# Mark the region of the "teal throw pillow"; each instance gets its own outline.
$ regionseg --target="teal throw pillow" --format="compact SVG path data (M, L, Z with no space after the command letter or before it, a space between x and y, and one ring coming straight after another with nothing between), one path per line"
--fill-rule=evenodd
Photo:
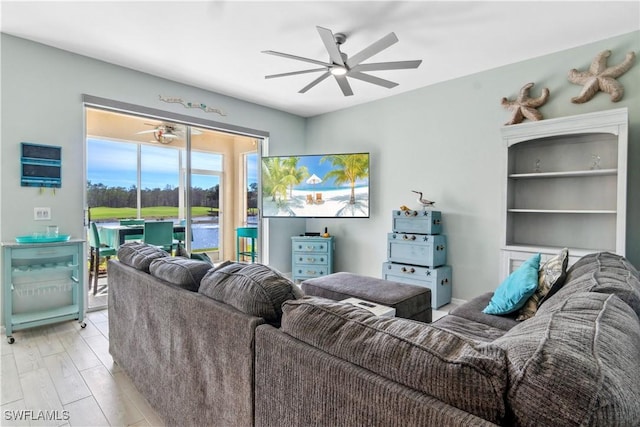
M501 315L513 312L521 308L536 290L538 285L538 273L541 255L538 253L526 261L516 270L507 277L496 290L488 305L483 311L483 313Z

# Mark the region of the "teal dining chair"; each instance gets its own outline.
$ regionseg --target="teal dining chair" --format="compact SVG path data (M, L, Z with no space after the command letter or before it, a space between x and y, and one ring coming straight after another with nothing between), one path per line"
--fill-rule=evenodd
M101 245L99 232L95 222L91 222L90 225L89 239L90 253L89 278L89 284L91 287L91 281L93 278L93 294L97 295L99 266L102 258L106 258L108 260L111 256L115 256L118 252L115 248L102 244Z
M124 238L126 242L138 241L138 242L143 240L143 228L145 220L143 219L119 219L119 225L128 227L133 226L140 226L140 234L136 234L126 235Z
M174 225L172 221L146 221L144 224L144 234L143 239L144 243L158 247L170 253L171 253L173 246L173 231Z

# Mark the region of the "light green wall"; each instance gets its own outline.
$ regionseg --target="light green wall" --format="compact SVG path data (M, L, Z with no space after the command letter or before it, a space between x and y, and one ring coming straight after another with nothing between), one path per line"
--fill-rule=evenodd
M2 241L11 241L18 235L36 231L45 226L44 222L33 220L33 207L52 207L52 223L59 225L61 232L77 237L83 236L83 197L85 184L84 167L85 151L82 94L89 95L253 129L270 133L270 153L279 154L292 149L304 141L305 119L297 116L178 83L7 35L1 34L1 96L2 108L0 192L0 237ZM37 188L20 187L19 148L22 141L63 146L62 188L53 193L50 189L41 194ZM304 231L304 220L273 225L269 245L278 248L290 246L289 233ZM159 95L180 97L190 101L197 101L225 110L227 117L160 101ZM286 271L290 264L289 251L274 250L271 255L273 265Z
M582 105L571 104L570 98L578 94L582 88L567 82L567 73L570 68L587 69L598 52L609 48L613 53L609 60L610 66L621 62L627 52L634 51L640 56L640 31L629 34L430 86L382 100L308 119L307 133L307 153L366 151L372 152L371 177L371 218L367 220L309 220L306 227L310 231L319 231L326 225L336 238L336 267L338 271L348 271L380 277L382 262L386 260L386 236L391 230L391 211L403 205L416 206L414 190L423 191L426 197L436 201L436 209L443 211L444 231L448 239L448 263L453 267L453 298L468 299L498 286L501 205L506 151L501 139L500 129L510 115L500 104L502 96L513 100L522 86L529 82L536 83L530 94L537 97L543 87L549 88L552 96L540 110L546 119L628 106L630 122L629 145L627 257L640 268L640 64L638 59L632 69L618 80L626 87L623 101L614 104L604 92ZM438 67L438 58L425 58L422 67Z
M569 102L581 89L565 80L569 68L586 69L599 50L612 49L611 65L620 62L627 51L640 52L640 31L623 36L445 82L375 102L308 119L303 118L2 34L1 57L0 237L4 242L41 225L33 220L33 207L50 206L61 231L82 236L84 157L82 93L269 132L271 154L318 153L348 151L368 151L372 153L372 173L371 218L347 220L308 220L305 227L311 232L327 228L337 238L336 269L379 277L386 254L386 233L390 232L392 210L404 204L415 207L413 189L423 191L445 215L445 233L448 238L448 257L454 273L454 298L467 299L496 287L499 262L500 209L505 151L500 138L500 128L509 115L499 104L502 97L514 98L525 83L534 82L533 97L545 86L551 90L551 99L540 109L546 119L628 106L630 119L629 149L627 255L636 266L640 266L640 64L619 79L626 89L624 100L612 104L604 93L580 106ZM19 186L19 144L22 140L63 146L63 187L53 194ZM303 220L272 220L269 242L272 266L290 272L290 236L305 230ZM225 118L158 101L158 94L178 96L224 109L228 114ZM425 60L423 67L437 66L437 62Z

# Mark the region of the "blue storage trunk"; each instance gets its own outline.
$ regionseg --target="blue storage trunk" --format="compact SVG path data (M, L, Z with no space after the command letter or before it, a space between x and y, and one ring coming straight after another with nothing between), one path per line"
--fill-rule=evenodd
M443 266L432 269L424 267L387 262L382 265L382 279L429 288L431 292L431 302L432 308L436 309L451 302L452 290L452 271L450 266Z
M389 233L387 245L387 258L390 262L416 265L433 268L446 264L446 237L443 235L426 235L406 233Z
M442 230L441 211L424 210L420 211L414 210L408 210L404 211L400 210L394 210L392 213L392 231L398 233L406 233L429 234L434 235L441 234Z

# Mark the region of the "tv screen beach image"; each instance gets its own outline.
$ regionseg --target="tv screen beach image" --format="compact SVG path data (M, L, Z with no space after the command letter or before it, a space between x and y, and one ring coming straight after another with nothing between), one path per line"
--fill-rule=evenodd
M369 153L349 154L262 157L262 217L307 217L311 218L356 217L365 218L369 217Z

